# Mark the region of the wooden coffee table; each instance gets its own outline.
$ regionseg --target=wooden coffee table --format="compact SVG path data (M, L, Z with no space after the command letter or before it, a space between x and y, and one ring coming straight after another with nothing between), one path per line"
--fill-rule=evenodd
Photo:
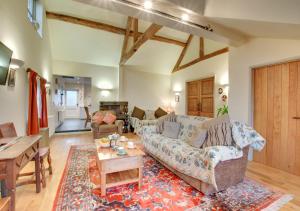
M124 147L128 155L121 156L117 155L117 152L110 148L97 147L97 164L100 172L101 182L101 196L106 196L106 189L112 187L126 184L131 183L138 182L139 188L140 188L142 184L143 166L143 156L146 154L138 148L132 149L128 149L124 143Z

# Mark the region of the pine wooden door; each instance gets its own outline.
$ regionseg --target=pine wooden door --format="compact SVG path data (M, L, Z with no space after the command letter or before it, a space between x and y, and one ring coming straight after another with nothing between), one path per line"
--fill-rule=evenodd
M253 70L254 100L254 127L267 141L266 147L260 152L254 152L254 161L260 162L269 166L283 170L293 174L300 175L300 62L298 61L258 68Z
M213 117L214 115L214 77L210 78L195 81L187 82L187 114L189 115L200 116Z

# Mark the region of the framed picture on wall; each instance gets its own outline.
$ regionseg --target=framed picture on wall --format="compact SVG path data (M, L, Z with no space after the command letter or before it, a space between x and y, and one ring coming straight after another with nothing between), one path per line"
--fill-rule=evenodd
M8 79L8 86L13 87L15 86L15 74L16 70L14 69L10 69Z

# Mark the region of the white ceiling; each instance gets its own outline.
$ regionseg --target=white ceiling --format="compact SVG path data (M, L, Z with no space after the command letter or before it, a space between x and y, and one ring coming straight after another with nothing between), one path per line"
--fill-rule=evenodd
M48 24L52 54L54 60L61 60L107 66L118 66L120 59L124 36L83 26L60 21L58 20L48 19ZM170 74L181 52L182 47L177 45L151 40L149 40L125 63L133 69L148 72L163 74ZM127 16L99 8L76 2L69 0L46 0L46 7L47 11L55 12L97 21L126 29ZM156 35L162 36L186 42L189 34L173 29L164 26ZM144 21L139 21L139 31L144 32L151 23ZM190 55L194 54L192 44L186 56L190 59ZM206 46L207 52L213 51L215 47L211 44ZM195 48L199 47L199 43L195 42ZM199 50L197 48L196 53L199 54ZM216 42L210 42L218 45Z
M105 31L101 31L94 29L73 24L63 22L55 20L48 20L48 25L49 29L50 39L52 54L53 59L93 64L95 65L112 66L118 66L119 61L123 42L123 37L119 35Z
M101 22L115 26L125 28L128 14L143 19L139 21L139 31L144 32L151 23L147 21L169 26L162 29L156 34L184 42L185 43L190 33L206 37L205 42L205 54L210 53L221 48L226 47L227 43L242 43L244 38L261 37L291 39L300 39L300 0L189 0L152 0L155 8L178 17L184 12L189 14L192 22L204 24L211 23L215 31L212 33L203 31L197 31L194 26L173 20L171 21L158 17L143 10L137 13L137 8L132 9L123 5L118 5L114 8L119 1L103 0L99 1L91 0L45 0L47 10L50 11ZM124 36L55 20L48 20L52 52L54 59L71 61L109 66L118 66L123 42ZM180 54L182 47L151 40L145 43L129 60L126 64L134 67L139 70L164 74L169 74L176 62ZM199 53L199 36L195 36L183 61L184 64L197 57ZM140 5L144 0L129 0ZM220 39L223 42L215 42Z
M300 0L225 0L206 0L204 16L209 17L224 18L244 20L249 20L266 22L277 23L300 24Z
M215 22L238 31L250 37L266 37L271 38L294 39L300 39L300 0L225 0L207 0L205 7L204 16Z

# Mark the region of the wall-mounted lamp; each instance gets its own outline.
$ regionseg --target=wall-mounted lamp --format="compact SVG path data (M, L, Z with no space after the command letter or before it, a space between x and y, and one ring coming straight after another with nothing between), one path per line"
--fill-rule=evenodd
M174 91L175 97L175 102L179 102L180 100L180 92L178 91Z
M112 89L100 89L101 96L104 97L108 97L111 93Z
M51 89L50 86L51 88L51 83L49 82L47 82L45 86L48 91L48 95L51 95Z
M24 61L16 59L13 59L12 57L11 62L9 68L8 83L7 83L9 87L13 87L15 86L16 76L16 70L20 68L24 65Z
M15 69L15 70L20 68L24 66L24 61L17 59L12 58L11 60L10 67L10 68Z

